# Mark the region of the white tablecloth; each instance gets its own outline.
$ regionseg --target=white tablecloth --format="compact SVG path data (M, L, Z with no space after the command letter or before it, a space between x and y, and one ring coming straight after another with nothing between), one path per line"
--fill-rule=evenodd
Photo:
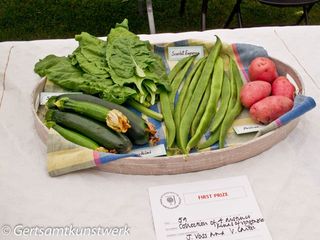
M31 99L32 91L40 79L33 71L34 63L49 54L68 55L78 44L73 40L44 40L25 42L0 42L0 94L1 99L0 122L0 239L70 239L62 236L51 237L37 236L18 237L13 233L5 236L1 228L7 225L13 228L18 225L25 227L104 226L123 226L127 224L130 228L130 235L123 237L79 236L72 239L131 239L136 240L145 239L156 240L147 189L151 186L207 180L243 175L248 177L268 227L274 240L315 240L320 238L320 229L317 225L320 221L320 122L320 113L318 107L302 117L298 125L287 138L270 149L248 160L216 169L194 173L166 176L137 176L113 174L95 170L87 170L53 178L48 176L46 169L46 147L39 138L34 126ZM312 96L319 105L320 93L320 26L303 26L299 27L275 27L228 30L215 30L174 34L141 35L142 39L148 39L155 43L173 41L189 38L208 40L213 39L216 33L223 41L230 43L237 42L251 43L265 47L270 55L287 63L297 70L303 79L306 95Z

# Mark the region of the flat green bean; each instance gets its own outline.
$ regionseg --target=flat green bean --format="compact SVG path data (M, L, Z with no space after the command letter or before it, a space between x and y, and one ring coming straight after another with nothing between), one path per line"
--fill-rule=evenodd
M200 122L203 116L205 111L208 104L209 99L211 90L211 82L209 82L209 85L205 91L205 92L200 103L200 106L199 106L196 114L193 120L191 127L190 135L193 137L195 135Z
M210 129L211 134L209 138L205 141L197 145L197 149L204 149L209 147L219 140L220 130L219 126L220 127L223 120L226 114L230 97L231 92L230 85L230 81L226 73L224 75L222 90L220 107L219 107L213 120L213 123Z
M215 64L213 73L212 78L211 88L209 88L210 93L209 97L207 101L204 105L205 105L205 110L201 119L199 123L196 128L196 132L195 133L190 140L187 145L187 151L190 151L190 149L197 145L201 138L207 130L211 122L216 111L217 106L219 98L220 98L223 80L224 70L224 66L223 61L221 57L218 57Z
M182 102L181 103L182 105L180 113L180 118L183 117L184 114L188 106L195 89L202 73L207 58L206 57L202 59L198 68L195 74L192 79L190 84L187 90L186 91L185 96ZM180 123L180 120L179 121Z
M220 127L223 120L226 114L228 108L228 104L231 96L230 95L231 91L230 86L230 80L226 73L223 76L223 83L221 95L220 105L216 114L213 120L213 123L210 129L211 134L209 138L206 141L199 144L197 146L198 149L202 149L210 147L212 145L219 140L220 131Z
M213 48L210 52L206 62L200 78L185 113L182 118L179 128L177 137L178 141L181 145L181 149L183 153L187 154L188 153L186 149L189 134L192 121L196 113L203 94L207 86L212 73L215 62L219 54L222 47L221 41L217 36L217 40Z
M197 55L193 55L188 57L187 56L187 61L186 63L181 70L177 73L175 77L171 83L171 90L168 95L169 97L169 101L171 110L173 113L174 107L174 103L176 95L177 92L181 83L185 77L192 63L196 56Z
M221 129L219 139L219 148L223 148L225 143L225 139L230 128L236 117L241 113L242 109L242 105L240 99L240 90L243 84L241 76L236 64L232 58L230 61L230 76L233 88L232 94L232 98L230 102L232 103L231 110L231 111L228 111L225 117L221 126ZM229 106L228 105L228 110L229 110Z
M195 65L190 72L187 77L182 88L182 89L179 94L178 100L175 107L174 112L174 118L176 126L180 125L181 115L182 108L186 98L188 92L188 88L192 86L190 85L194 85L195 87L196 78L196 74L200 75L201 72L204 65L204 62L205 58L201 58ZM201 68L200 73L197 72L199 72L198 68ZM202 65L202 69L201 67Z
M210 128L210 132L212 132L212 133L219 127L225 116L230 98L231 89L230 88L230 81L227 75L225 74L224 73L223 88L222 86L221 100L220 105L215 116L213 120L213 123Z
M167 147L168 149L172 148L174 143L175 137L176 129L173 117L169 104L169 100L167 92L163 90L161 90L160 93L160 102L161 110L163 117L166 129L166 139Z
M188 61L190 56L188 57L186 57L178 61L176 65L172 68L168 75L168 78L170 85L176 76Z
M197 149L201 150L202 149L208 148L214 144L219 140L220 133L220 129L216 129L216 131L210 135L210 136L205 142L201 143L200 142L197 146Z

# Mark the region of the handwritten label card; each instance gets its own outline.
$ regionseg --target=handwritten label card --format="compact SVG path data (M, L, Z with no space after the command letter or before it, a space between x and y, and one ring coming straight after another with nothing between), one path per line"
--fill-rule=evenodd
M263 128L265 126L261 124L247 124L249 125L245 125L235 126L233 127L235 131L238 135L241 134L256 132L257 132Z
M187 240L208 239L231 240L272 240L255 198L248 180L245 176L236 177L211 181L153 187L149 189L149 194L150 198L155 229L158 240Z
M203 46L177 46L175 47L168 47L168 54L169 60L174 61L178 61L181 59L189 56L198 54L197 59L199 59L203 57L204 55L204 50Z
M166 149L164 144L161 144L150 147L138 148L131 151L130 153L134 153L138 154L142 157L151 157L162 156L166 155Z

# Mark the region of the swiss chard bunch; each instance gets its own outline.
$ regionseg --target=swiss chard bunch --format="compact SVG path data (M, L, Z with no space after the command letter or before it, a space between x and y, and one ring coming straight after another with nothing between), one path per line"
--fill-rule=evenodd
M111 29L107 39L106 57L109 69L109 72L113 81L120 86L133 85L137 92L132 97L143 105L153 105L156 101L156 97L159 93L159 87L161 86L168 90L170 90L168 79L162 59L151 51L151 46L149 42L140 40L138 36L129 31L127 18L121 24L117 24L115 28Z
M80 44L68 57L59 57L54 55L50 55L39 61L35 66L35 72L63 88L72 91L80 91L88 94L95 95L112 102L121 104L130 99L133 99L146 106L152 105L156 102L159 92L160 86L168 90L170 89L167 76L164 65L161 58L152 52L150 43L146 41L141 41L138 36L128 30L128 22L126 18L121 24L117 24L115 28L110 31L107 41L101 39L84 32L75 36L75 40Z

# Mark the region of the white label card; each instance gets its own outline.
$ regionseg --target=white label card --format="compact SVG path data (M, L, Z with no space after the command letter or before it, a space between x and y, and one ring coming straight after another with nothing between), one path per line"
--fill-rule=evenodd
M247 125L235 126L233 127L235 131L238 135L241 134L256 132L257 132L264 127L264 125L256 124L249 124L251 125Z
M155 146L150 147L140 148L132 150L131 153L135 153L140 155L142 157L151 157L162 156L166 155L166 151L165 146L164 144L160 144Z
M231 240L271 240L271 237L256 201L247 177L242 176L236 177L209 181L153 187L149 189L149 193L156 235L158 240L187 240L208 239Z
M181 46L177 47L168 47L168 54L169 60L174 61L179 61L179 60L192 55L198 54L197 59L202 58L204 55L204 51L203 46Z

